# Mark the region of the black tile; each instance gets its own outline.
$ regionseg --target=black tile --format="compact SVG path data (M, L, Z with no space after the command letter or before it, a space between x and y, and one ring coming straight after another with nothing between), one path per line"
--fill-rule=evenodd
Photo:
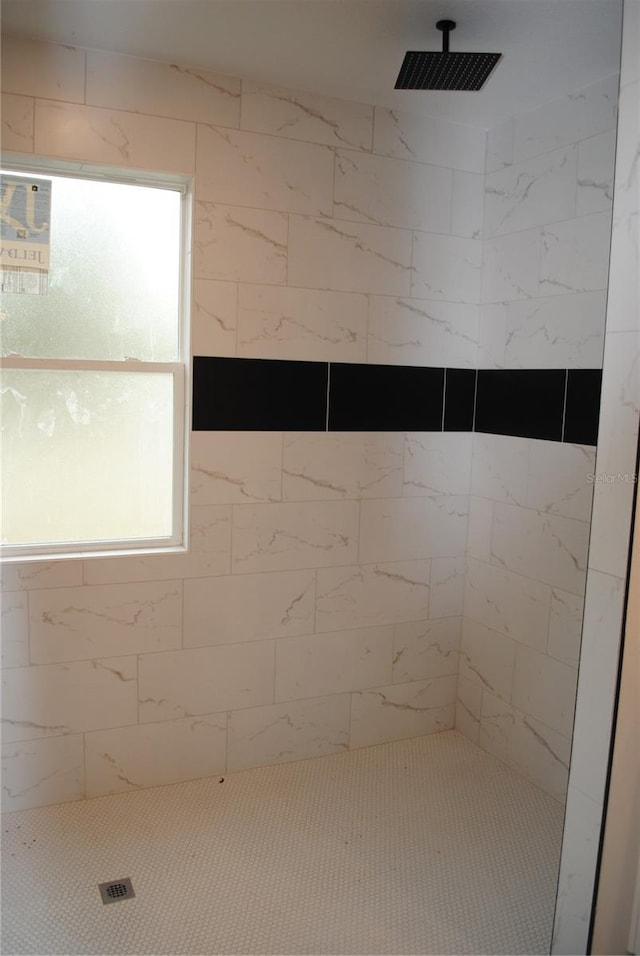
M568 373L563 441L581 444L596 445L597 442L602 374L601 370L583 369L570 369Z
M460 369L445 369L445 396L444 431L473 431L476 379L476 370Z
M327 363L235 358L193 357L193 430L286 430L325 431L326 425Z
M475 430L479 432L561 441L562 437L562 427L566 371L558 369L544 370L478 370L476 398Z
M442 431L444 369L436 368L331 363L329 387L329 431Z

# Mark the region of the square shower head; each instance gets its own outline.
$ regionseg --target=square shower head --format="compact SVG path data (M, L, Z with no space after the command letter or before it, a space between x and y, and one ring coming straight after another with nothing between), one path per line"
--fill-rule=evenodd
M500 53L427 52L426 52L407 51L395 85L395 89L479 91L500 58Z

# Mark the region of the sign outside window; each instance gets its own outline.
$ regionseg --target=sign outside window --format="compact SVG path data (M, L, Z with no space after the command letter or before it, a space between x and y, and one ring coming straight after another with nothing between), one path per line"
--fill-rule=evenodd
M16 178L9 176L3 177L0 204L0 292L7 293L45 294L47 290L50 254L51 198L51 180Z

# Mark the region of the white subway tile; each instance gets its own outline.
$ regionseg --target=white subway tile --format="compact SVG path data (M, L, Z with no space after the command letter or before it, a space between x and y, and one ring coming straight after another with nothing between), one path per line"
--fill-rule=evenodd
M287 264L287 243L288 223L286 214L269 210L241 208L197 201L194 208L194 256L193 269L195 278L202 278L283 284L286 278Z
M2 88L4 92L80 103L84 102L85 72L85 51L72 46L39 41L22 37L3 37L2 46Z
M477 173L484 173L486 134L484 130L435 118L379 107L375 107L374 152L401 159L409 159Z
M244 642L313 632L314 596L315 577L313 571L290 571L286 572L188 580L184 582L184 646L189 647Z
M0 614L1 658L2 668L27 666L29 664L28 595L23 591L10 592L5 590L0 596Z
M191 434L191 492L193 505L242 503L253 501L276 501L281 499L282 432L196 432Z
M241 128L303 141L319 143L331 146L353 147L366 150L371 150L373 123L373 106L337 99L318 94L296 91L254 83L249 80L242 80L242 103Z
M241 284L239 292L238 325L238 355L246 357L339 362L365 362L367 346L367 296L352 293Z
M392 678L393 684L445 676L458 675L458 657L461 638L461 617L448 617L426 621L395 624L393 631L393 665Z
M199 200L239 206L315 215L331 215L334 159L333 152L327 147L244 131L199 125L197 137L196 182L196 194Z
M389 682L391 675L393 640L393 630L391 626L358 629L305 636L279 639L276 644L276 702L316 697L373 687Z
M394 497L402 495L403 456L403 435L399 433L351 432L347 433L329 432L325 433L287 433L284 437L283 464L283 497L288 500L353 499L376 497Z
M224 772L226 764L226 714L214 714L197 717L86 733L86 797L92 797L193 780Z
M408 497L401 499L374 499L361 501L359 556L360 561L366 564L382 561L400 561L434 557L454 557L463 555L466 547L468 504L466 496L445 495L433 497Z
M2 744L2 811L7 812L31 809L81 799L85 797L84 780L84 739L82 734L63 736L6 744Z
M429 561L413 561L369 566L362 565L343 568L318 569L317 575L316 630L321 631L338 630L416 620L424 620L427 616L429 585Z
M237 311L238 288L236 283L199 278L193 280L191 350L194 355L234 357L236 355Z
M144 655L139 658L140 723L170 720L174 718L208 715L236 708L250 707L273 702L274 686L274 643L270 641L257 642Z
M595 449L589 446L538 440L531 440L530 445L529 472L527 498L527 506L542 512L558 514L588 522L590 518L593 492L593 482L588 479L588 474L593 474L595 467Z
M2 117L2 146L4 150L25 153L33 153L34 131L34 101L31 97L2 93L1 103Z
M9 669L3 674L3 738L8 741L20 740L74 733L135 723L137 719L137 700L136 657L129 656L107 659Z
M411 231L395 228L359 223L291 216L289 231L289 254L288 285L310 288L407 296L410 290L411 272Z
M466 568L466 556L454 558L433 558L431 562L429 613L430 618L440 618L461 615L463 607L465 574Z
M545 226L542 231L542 247L540 263L540 290L541 294L562 295L568 293L607 289L611 227L611 212L600 212L576 219Z
M440 432L411 432L406 435L404 451L404 496L467 495L470 489L472 444L473 438L472 434Z
M422 232L415 232L413 246L413 270L411 288L412 296L455 302L478 303L480 296L482 252L482 242L478 239L439 235Z
M370 296L367 358L372 364L476 368L478 316L477 304L468 303L396 298L385 296Z
M530 647L518 645L516 653L512 701L514 705L525 714L537 719L567 738L571 737L574 713L577 673L576 669L553 659Z
M464 613L466 617L482 623L493 630L505 634L517 642L526 644L544 652L546 648L551 597L551 587L494 566L469 559L465 587Z
M34 592L30 600L30 638L32 663L49 664L172 649L181 645L182 583L176 580L164 581L97 585L71 589L56 589Z
M232 772L263 765L269 765L344 751L348 746L349 713L350 703L348 694L343 694L253 708L233 712L229 715L228 748L228 770Z
M89 49L87 56L86 104L90 105L226 126L238 126L240 111L240 79L174 64Z
M35 110L35 152L51 156L127 167L183 173L193 173L195 166L195 125L184 121L37 99Z
M400 739L404 739L442 731L452 728L454 721L457 676L444 676L425 681L414 681L404 684L396 684L378 688L374 690L357 692L352 695L350 730L350 748L366 747Z

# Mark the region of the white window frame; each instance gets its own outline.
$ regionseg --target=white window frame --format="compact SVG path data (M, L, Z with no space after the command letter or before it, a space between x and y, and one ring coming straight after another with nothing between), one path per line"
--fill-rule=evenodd
M193 182L191 177L126 169L76 162L70 162L3 152L1 156L1 169L16 172L148 186L180 192L181 205L180 274L178 321L178 356L175 362L151 362L128 359L117 361L36 358L13 356L0 357L0 369L23 369L109 371L133 373L169 373L173 375L174 395L173 436L173 504L172 523L173 533L169 538L123 539L19 545L0 545L0 563L124 556L141 556L154 554L187 552L189 545L189 438L191 430L190 367L190 275L193 221Z

